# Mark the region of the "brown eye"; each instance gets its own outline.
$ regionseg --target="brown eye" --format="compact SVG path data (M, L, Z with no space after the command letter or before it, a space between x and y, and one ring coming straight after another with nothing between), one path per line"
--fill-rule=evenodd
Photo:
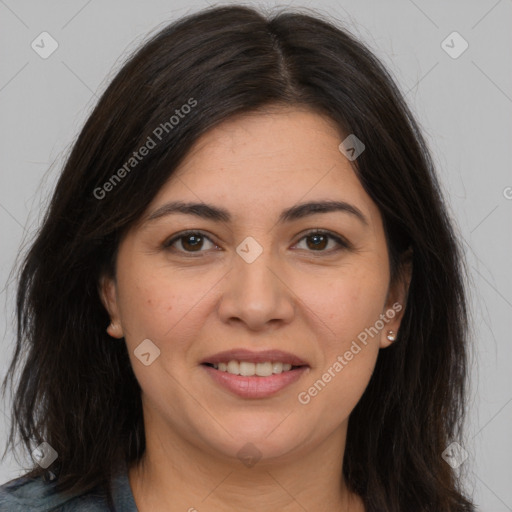
M311 241L311 245L310 243L307 244L308 248L315 249L325 249L325 248L328 244L328 236L321 234L312 234L314 235L310 235L305 239Z
M190 250L193 251L200 250L204 242L204 238L200 235L196 235L192 234L193 235L187 235L181 238L181 244L184 249L188 251Z
M306 239L306 249L310 251L317 252L333 252L342 248L349 248L348 243L332 233L324 231L314 231L306 234L299 242ZM331 250L325 250L328 246L331 240L335 242L334 244L334 248L331 247Z
M164 244L164 248L171 248L177 250L178 252L191 253L195 252L196 253L204 252L202 250L206 241L213 246L216 246L207 236L200 232L191 231L179 234Z

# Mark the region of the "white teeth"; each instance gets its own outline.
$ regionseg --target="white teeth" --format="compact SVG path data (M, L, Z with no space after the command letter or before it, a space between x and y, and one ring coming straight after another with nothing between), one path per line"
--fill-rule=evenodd
M232 360L227 363L223 362L217 364L213 364L213 368L235 375L248 376L259 376L264 377L282 373L284 371L290 371L292 367L291 363L271 362L256 363Z
M239 371L240 375L245 376L251 376L255 375L256 367L255 363L247 362L240 362L239 365Z
M239 374L239 365L238 361L231 360L233 361L229 361L227 365L227 372L231 374Z
M272 375L273 371L272 364L271 362L266 362L262 363L257 363L255 373L256 371L256 375L263 377Z
M283 369L283 363L279 362L273 362L272 365L272 370L274 374L278 374L282 373Z

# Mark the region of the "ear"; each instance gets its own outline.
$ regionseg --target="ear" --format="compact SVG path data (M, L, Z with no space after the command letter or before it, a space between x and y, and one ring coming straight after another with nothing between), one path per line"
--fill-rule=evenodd
M124 336L119 313L117 294L117 288L115 279L104 274L100 278L98 288L98 290L102 303L109 314L111 321L110 325L106 329L107 333L111 336L118 339Z
M384 321L385 325L380 334L380 348L385 348L391 345L397 338L405 309L412 273L412 258L413 252L410 246L402 255L400 259L398 275L396 277L395 282L390 285L382 317ZM388 336L395 339L388 339Z

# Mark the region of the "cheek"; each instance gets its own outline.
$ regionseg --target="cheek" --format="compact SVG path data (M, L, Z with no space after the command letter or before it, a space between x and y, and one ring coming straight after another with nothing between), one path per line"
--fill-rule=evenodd
M168 269L132 265L125 267L125 272L119 276L120 304L120 313L127 343L131 346L135 346L146 338L153 340L162 350L172 342L173 354L179 352L181 347L185 349L189 339L193 338L200 325L197 316L208 302L208 290L212 289L218 279L206 275L186 277Z
M173 317L178 312L177 307L179 303L175 289L167 287L166 283L149 275L138 275L133 273L128 278L119 280L119 288L122 299L120 303L120 314L126 334L127 341L134 342L139 338L159 339L166 328L171 330Z
M298 400L312 416L322 418L323 426L333 429L348 417L364 393L373 372L379 352L379 336L371 329L380 317L384 305L387 288L386 276L369 267L362 268L342 274L320 293L310 296L309 306L318 316L318 329L322 329L325 335L317 337L321 358L302 388Z
M120 302L120 314L131 364L137 379L155 407L159 407L157 396L165 397L170 388L178 385L174 377L185 368L180 368L184 361L191 342L195 339L199 324L194 318L196 302L204 295L204 281L178 279L170 272L164 272L155 268L149 269L131 267L124 274L119 276ZM145 367L137 355L143 353L139 348L147 338L160 350L152 363ZM174 404L159 404L163 408L167 407L178 415L179 400ZM149 346L150 358L157 353L152 345L144 345Z
M315 293L304 291L304 296L308 298L308 306L317 314L319 318L329 330L328 342L326 347L329 354L334 350L342 350L363 331L376 323L383 309L385 303L388 283L387 274L381 267L373 265L359 265L355 267L348 267L339 272L337 276L333 275L328 284L316 289Z

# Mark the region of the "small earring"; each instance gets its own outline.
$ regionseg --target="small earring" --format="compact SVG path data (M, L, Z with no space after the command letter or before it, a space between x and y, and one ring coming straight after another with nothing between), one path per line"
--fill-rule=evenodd
M117 330L115 325L112 321L107 328L106 331L111 337L115 338L119 337L116 334L116 330Z
M394 331L390 330L389 330L386 337L387 337L388 340L392 342L395 341L396 337L395 336L396 333Z

